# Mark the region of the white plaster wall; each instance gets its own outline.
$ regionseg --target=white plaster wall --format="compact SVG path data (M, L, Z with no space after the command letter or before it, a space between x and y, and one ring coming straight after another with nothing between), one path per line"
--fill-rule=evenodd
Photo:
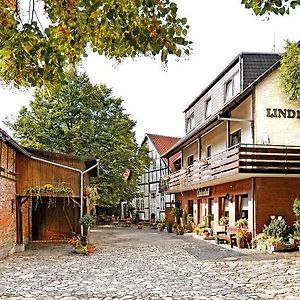
M238 130L241 129L241 143L251 144L253 143L251 129L251 122L234 121L230 121L230 133L233 133ZM235 109L233 110L231 114L231 118L236 118L246 120L251 120L252 118L252 98L250 95L244 102Z
M255 143L259 144L263 144L263 137L266 136L270 138L270 144L277 145L300 145L300 119L294 118L291 119L287 118L267 118L266 108L289 109L300 110L300 104L288 102L285 93L280 89L278 76L280 72L277 70L273 72L257 85L255 92L256 97L255 104Z
M198 155L198 139L196 139L196 140L185 148L183 150L183 165L186 166L187 166L187 158L192 155L193 155L195 160L197 160L199 156Z
M226 149L226 125L224 121L223 123L216 128L205 135L201 137L202 148L201 151L201 157L206 157L206 152L207 146L211 145L212 147L212 155L218 154Z

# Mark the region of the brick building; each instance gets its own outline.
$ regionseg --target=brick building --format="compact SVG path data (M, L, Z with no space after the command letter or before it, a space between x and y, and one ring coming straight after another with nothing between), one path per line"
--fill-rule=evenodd
M247 218L249 222L249 228L254 235L262 230L264 224L269 223L270 215L282 215L291 226L294 221L294 215L292 211L292 205L294 198L300 196L300 111L296 104L288 102L286 96L279 87L279 73L280 59L279 55L272 53L240 53L185 110L186 135L165 153L164 157L168 158L180 150L182 159L181 170L171 174L166 185L169 193L176 193L176 199L180 201L185 214L191 213L197 223L201 223L208 216L210 225L215 232L221 226L219 221L222 216L229 217L229 225L233 226L238 219Z

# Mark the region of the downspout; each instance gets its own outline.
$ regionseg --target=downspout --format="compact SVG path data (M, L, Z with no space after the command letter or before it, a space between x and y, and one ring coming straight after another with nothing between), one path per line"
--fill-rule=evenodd
M96 159L96 164L87 169L83 171L79 169L68 166L58 163L46 160L38 157L32 156L30 154L30 158L31 158L34 160L46 163L59 167L67 169L80 173L80 219L83 215L83 199L84 199L83 195L83 191L84 175L99 165L100 159ZM81 224L81 235L83 235L83 227Z

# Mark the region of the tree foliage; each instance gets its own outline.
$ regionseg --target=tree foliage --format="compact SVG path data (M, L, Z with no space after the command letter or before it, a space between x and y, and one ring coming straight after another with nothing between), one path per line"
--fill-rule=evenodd
M282 89L287 93L289 100L294 101L300 101L300 48L298 44L294 42L287 42L285 49L285 51L282 55L280 70L280 81Z
M64 69L68 66L75 66L89 53L89 49L107 57L119 60L126 57L135 57L140 55L155 56L160 55L162 62L167 62L169 54L180 56L189 54L189 42L186 37L188 30L187 19L177 17L177 5L169 0L28 0L2 0L0 15L0 80L7 84L17 87L40 86L50 82L58 82L64 79Z
M289 14L290 10L290 9L294 9L298 6L300 5L300 0L242 0L242 3L246 6L244 7L249 8L253 10L256 15L263 15L272 13L277 14L283 15L285 14Z
M123 99L112 96L112 90L103 85L92 85L86 75L77 75L70 72L67 76L68 84L63 85L52 94L45 93L43 89L37 89L29 108L22 107L15 121L7 121L6 124L13 130L15 138L24 146L79 155L84 157L91 156L100 158L100 176L94 183L98 190L102 202L109 203L115 203L121 200L129 200L135 195L138 178L148 164L148 152L143 148L139 148L135 140L133 128L135 124L124 111L122 105ZM132 170L132 176L130 181L125 181L123 175L126 169Z

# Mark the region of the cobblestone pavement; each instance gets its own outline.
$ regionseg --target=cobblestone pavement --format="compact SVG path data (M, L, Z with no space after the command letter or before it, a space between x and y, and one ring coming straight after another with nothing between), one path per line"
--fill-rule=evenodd
M14 255L0 262L0 299L107 299L163 299L167 300L182 299L300 299L300 254L271 255L261 254L246 250L242 253L204 241L200 241L188 236L181 237L148 229L143 230L115 228L99 228L92 232L91 238L96 244L97 250L93 255L85 256L71 253L71 245L32 244L25 252Z

